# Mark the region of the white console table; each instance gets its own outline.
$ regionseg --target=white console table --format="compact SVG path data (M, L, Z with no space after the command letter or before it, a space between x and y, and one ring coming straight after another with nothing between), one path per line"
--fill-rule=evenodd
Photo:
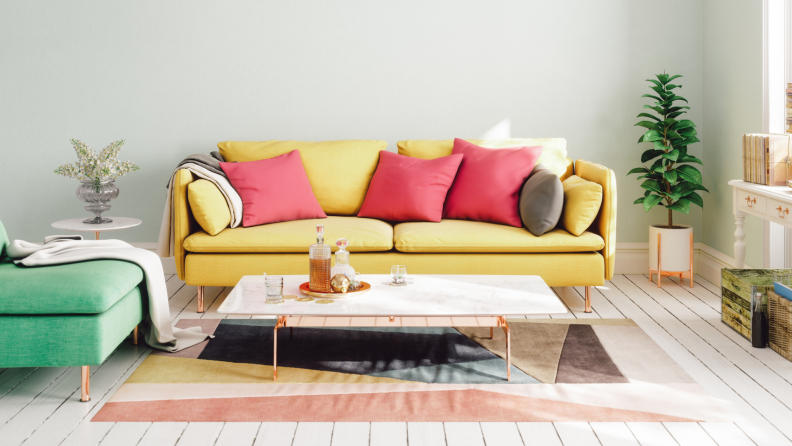
M745 215L750 214L781 225L792 228L792 215L789 214L792 207L792 188L784 186L766 186L737 180L733 180L727 183L733 187L733 211L735 218L736 230L734 234L736 239L734 246L734 254L736 262L735 268L743 268L746 254L745 233L743 228Z

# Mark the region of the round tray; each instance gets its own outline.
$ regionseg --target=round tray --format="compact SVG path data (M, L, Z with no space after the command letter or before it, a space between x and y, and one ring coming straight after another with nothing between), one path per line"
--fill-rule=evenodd
M371 285L366 282L361 282L362 284L360 289L354 291L350 291L346 293L340 293L332 292L328 293L311 291L309 287L309 282L304 282L299 287L300 292L307 295L315 297L330 298L341 298L354 296L363 294L367 292L371 289Z

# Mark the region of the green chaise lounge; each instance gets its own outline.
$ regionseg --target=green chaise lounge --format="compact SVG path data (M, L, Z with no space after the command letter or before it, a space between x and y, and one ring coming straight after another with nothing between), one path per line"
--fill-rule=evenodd
M89 366L101 364L132 331L133 343L137 344L137 326L141 322L148 307L143 272L136 264L115 260L100 260L45 267L27 267L15 265L6 255L9 239L0 221L0 368L29 367L81 367L81 401L89 401Z

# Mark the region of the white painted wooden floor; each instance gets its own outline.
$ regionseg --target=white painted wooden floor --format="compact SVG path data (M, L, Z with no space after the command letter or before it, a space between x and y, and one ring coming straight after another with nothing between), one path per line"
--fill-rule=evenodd
M586 446L591 445L693 446L706 445L792 445L792 364L769 349L753 349L748 342L720 322L719 287L698 277L695 289L666 278L661 290L640 275L630 276L619 275L592 293L594 313L583 313L582 288L555 288L558 294L570 309L569 318L632 318L673 358L713 395L728 401L731 408L746 419L735 423L333 423L94 423L88 422L151 351L125 343L100 366L92 368L90 403L79 402L79 368L0 369L0 446L33 445L166 445L192 446L209 445L304 446L411 445L481 446L544 445ZM167 280L172 318L223 318L216 310L231 288L209 287L205 295L207 311L204 315L196 313L197 289L169 276Z

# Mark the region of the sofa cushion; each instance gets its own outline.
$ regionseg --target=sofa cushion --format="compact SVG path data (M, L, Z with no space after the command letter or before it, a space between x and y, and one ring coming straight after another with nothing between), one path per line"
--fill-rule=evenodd
M379 157L379 152L387 148L387 142L371 140L349 140L341 141L306 142L302 141L264 141L256 142L234 141L221 142L217 145L226 162L244 162L272 158L297 149L300 153L303 164L315 196L325 213L331 215L357 215L364 200L369 183L376 169Z
M220 166L226 174L230 182L241 198L243 206L242 226L248 227L272 223L326 217L314 194L301 160L299 151L295 150L272 158L239 163L221 162Z
M193 234L186 238L184 245L186 250L192 252L241 253L307 253L311 244L316 243L316 224L323 224L325 229L325 241L336 250L335 241L340 238L346 238L350 242L347 250L354 252L370 252L387 251L393 248L393 227L388 223L374 219L351 217L330 216L325 219L315 219L276 223L246 228L229 228L213 237L202 231Z
M104 312L141 283L144 277L141 268L133 263L115 260L96 260L53 266L31 267L18 266L9 261L0 262L0 314L95 314Z
M564 191L564 207L561 222L564 228L575 236L580 235L590 227L598 214L602 202L603 192L602 186L598 184L584 179L574 174L562 183Z
M452 155L431 160L418 159L385 151L380 154L380 161L358 216L380 219L394 222L417 221L439 222L442 218L444 202L462 161L463 155Z
M589 252L601 250L604 246L604 240L598 235L587 231L578 238L563 229L556 229L537 237L523 228L480 222L456 220L443 220L439 223L418 222L402 223L395 226L395 246L398 251L420 253L470 253L474 252L491 253L531 253L550 252L554 253L577 252Z
M211 235L216 235L231 224L231 214L226 199L214 183L204 179L200 179L193 182L188 185L188 199L193 216L202 229Z

